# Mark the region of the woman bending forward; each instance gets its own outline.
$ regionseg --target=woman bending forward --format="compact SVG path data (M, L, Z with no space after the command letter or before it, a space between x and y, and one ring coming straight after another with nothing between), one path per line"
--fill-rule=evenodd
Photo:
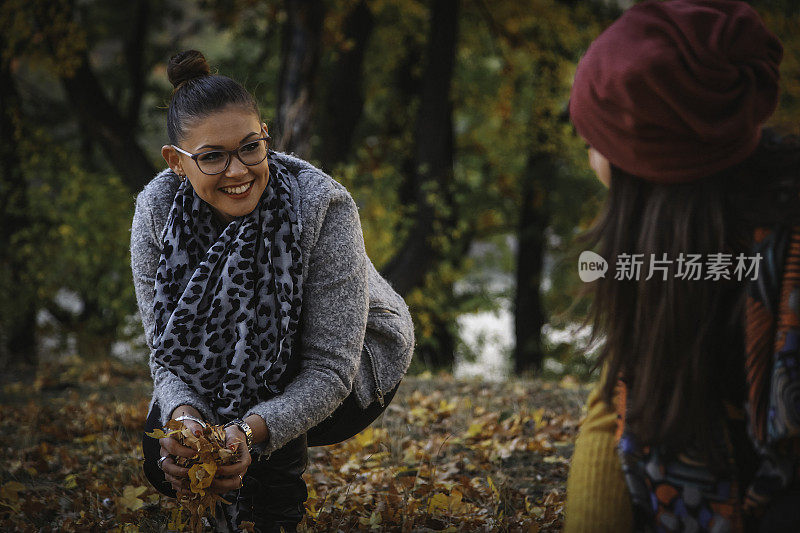
M308 492L301 476L307 464L306 432L328 417L350 395L359 366L368 314L368 280L385 291L384 307L405 307L401 300L377 274L366 256L356 204L343 186L302 160L269 150L269 137L253 98L240 84L224 76L210 75L208 64L198 51L177 54L169 63L168 76L175 87L168 111L167 129L170 143L161 149L169 168L154 178L137 197L132 233L132 265L137 298L151 352L150 363L154 385L149 423L164 424L171 418L180 419L195 432L205 423L231 423L226 428L228 442L247 442L238 463L220 467L209 489L233 502L217 512L216 530L237 530L242 521L254 522L258 531L296 530ZM177 466L173 457L194 455L172 438L161 439L158 466L178 495L188 490L187 469Z

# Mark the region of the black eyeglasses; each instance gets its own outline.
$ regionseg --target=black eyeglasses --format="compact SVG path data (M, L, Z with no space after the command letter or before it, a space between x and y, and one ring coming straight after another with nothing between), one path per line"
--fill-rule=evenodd
M215 175L225 172L229 166L231 160L231 156L234 155L246 166L254 166L264 161L267 157L269 144L271 138L268 134L264 137L250 140L238 148L233 150L213 150L205 151L193 154L173 145L174 149L192 158L197 165L200 171L207 175Z

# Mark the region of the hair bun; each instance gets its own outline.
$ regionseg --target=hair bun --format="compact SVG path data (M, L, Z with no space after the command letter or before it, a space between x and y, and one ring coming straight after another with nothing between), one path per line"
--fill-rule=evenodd
M203 54L196 50L188 50L177 53L170 58L167 68L167 72L168 78L176 90L184 83L192 79L210 75L210 68Z

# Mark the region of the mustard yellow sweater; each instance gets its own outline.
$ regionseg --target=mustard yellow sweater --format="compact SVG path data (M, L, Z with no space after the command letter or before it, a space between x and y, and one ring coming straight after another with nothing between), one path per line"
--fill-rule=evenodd
M571 463L567 486L567 498L565 512L565 533L584 533L625 532L632 530L632 512L629 493L624 481L616 448L615 436L617 425L617 415L613 408L602 400L601 394L599 383L590 394L587 401L587 415L580 429Z

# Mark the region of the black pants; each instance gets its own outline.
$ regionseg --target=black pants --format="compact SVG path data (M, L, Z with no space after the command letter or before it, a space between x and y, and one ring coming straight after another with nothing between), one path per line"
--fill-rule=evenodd
M306 436L302 435L275 452L267 459L254 459L243 479L243 486L239 490L223 495L224 499L236 505L224 506L224 512L217 512L215 528L219 531L236 531L242 521L253 522L258 533L285 531L295 531L305 512L304 503L307 498L307 489L302 476L308 462ZM152 485L163 494L173 498L177 495L156 464L160 456L160 445L158 440L143 435L142 445L145 458L143 468L145 475ZM145 423L146 433L161 426L160 420L161 414L158 405L154 404Z
M289 532L295 531L305 512L304 503L308 497L306 485L302 477L308 463L306 436L302 435L271 454L268 459L254 460L243 478L242 488L222 496L233 505L223 507L224 512L216 515L216 529L220 531L238 531L240 522L246 521L254 523L256 533Z
M773 501L768 506L764 516L761 519L757 530L761 533L772 533L795 532L800 531L800 487L796 487L785 492ZM754 527L753 531L757 531Z
M324 446L341 442L357 434L370 425L382 413L392 400L400 384L399 382L393 389L384 395L382 406L376 400L365 409L361 409L355 397L355 393L351 393L345 400L330 416L307 432L308 446Z

